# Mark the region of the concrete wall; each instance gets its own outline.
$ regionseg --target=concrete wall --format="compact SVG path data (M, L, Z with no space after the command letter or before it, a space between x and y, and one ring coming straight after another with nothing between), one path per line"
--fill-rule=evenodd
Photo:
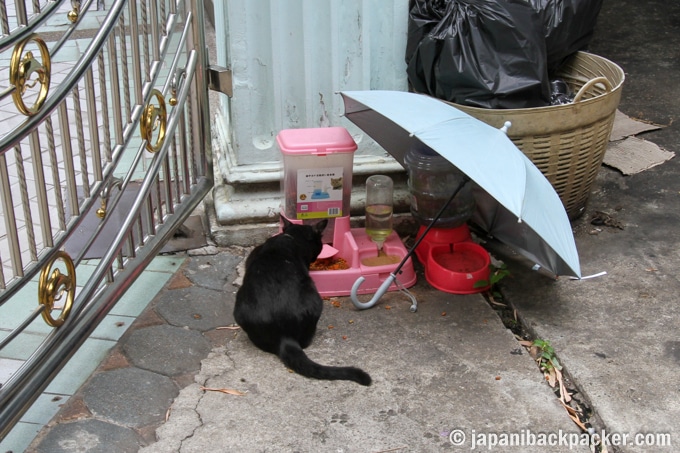
M282 129L336 125L347 127L359 145L355 160L356 172L373 173L382 169L396 169L392 158L340 115L345 111L338 90L384 89L405 90L407 86L404 57L408 17L408 0L232 0L212 4L215 17L217 63L231 68L233 75L233 97L229 99L225 96L215 124L219 143L219 166L225 181L229 183L249 183L278 180L281 163L274 136Z

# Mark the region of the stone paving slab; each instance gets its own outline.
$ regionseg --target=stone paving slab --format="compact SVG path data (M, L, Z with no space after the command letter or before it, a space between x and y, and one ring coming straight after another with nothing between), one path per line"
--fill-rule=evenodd
M133 428L139 428L152 423L159 423L163 421L169 404L177 394L178 390L174 383L167 377L156 373L133 367L111 370L96 374L83 389L82 394L84 403L94 416L117 425Z
M197 371L200 367L200 360L207 355L210 350L210 343L199 331L168 325L158 325L141 328L132 332L122 345L122 350L133 365L139 368L159 373L170 377L193 371Z
M227 326L234 323L233 313L224 302L230 297L233 301L234 296L224 292L202 287L194 287L183 289L179 289L168 294L160 295L157 311L171 325L203 331L211 330L221 326Z
M43 442L33 451L40 453L79 452L98 453L110 453L113 447L116 451L136 451L141 441L138 435L132 430L100 421L95 419L91 419L76 423L66 423L58 425L48 433Z

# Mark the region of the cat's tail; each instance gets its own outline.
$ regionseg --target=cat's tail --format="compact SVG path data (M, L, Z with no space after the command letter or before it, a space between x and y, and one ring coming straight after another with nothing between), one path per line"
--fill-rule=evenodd
M279 352L279 357L286 366L295 372L305 377L326 380L348 380L353 381L365 386L370 385L372 381L371 377L365 372L360 369L352 367L342 367L324 366L314 362L308 357L298 343L294 340L285 337L281 342Z

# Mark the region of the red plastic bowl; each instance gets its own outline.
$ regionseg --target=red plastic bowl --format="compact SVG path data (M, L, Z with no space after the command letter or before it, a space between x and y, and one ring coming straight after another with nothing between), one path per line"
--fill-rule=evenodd
M478 281L489 281L490 275L490 258L488 252L482 247L472 242L461 242L453 244L436 246L430 249L425 267L425 278L435 288L442 291L455 294L472 294L489 290L490 284L483 287L474 287Z

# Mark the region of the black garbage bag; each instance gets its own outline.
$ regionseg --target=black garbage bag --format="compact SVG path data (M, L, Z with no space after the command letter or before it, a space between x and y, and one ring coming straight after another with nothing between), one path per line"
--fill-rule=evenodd
M410 6L406 58L408 79L413 89L445 100L465 105L489 108L523 108L545 106L550 104L550 84L547 68L547 59L543 24L539 15L526 0L412 0Z
M409 11L408 34L406 53L406 58L407 64L421 42L442 20L449 4L451 0L409 0Z
M546 43L548 70L551 73L558 69L570 55L577 51L586 49L593 35L597 20L602 4L602 0L528 0L539 15L543 24Z

